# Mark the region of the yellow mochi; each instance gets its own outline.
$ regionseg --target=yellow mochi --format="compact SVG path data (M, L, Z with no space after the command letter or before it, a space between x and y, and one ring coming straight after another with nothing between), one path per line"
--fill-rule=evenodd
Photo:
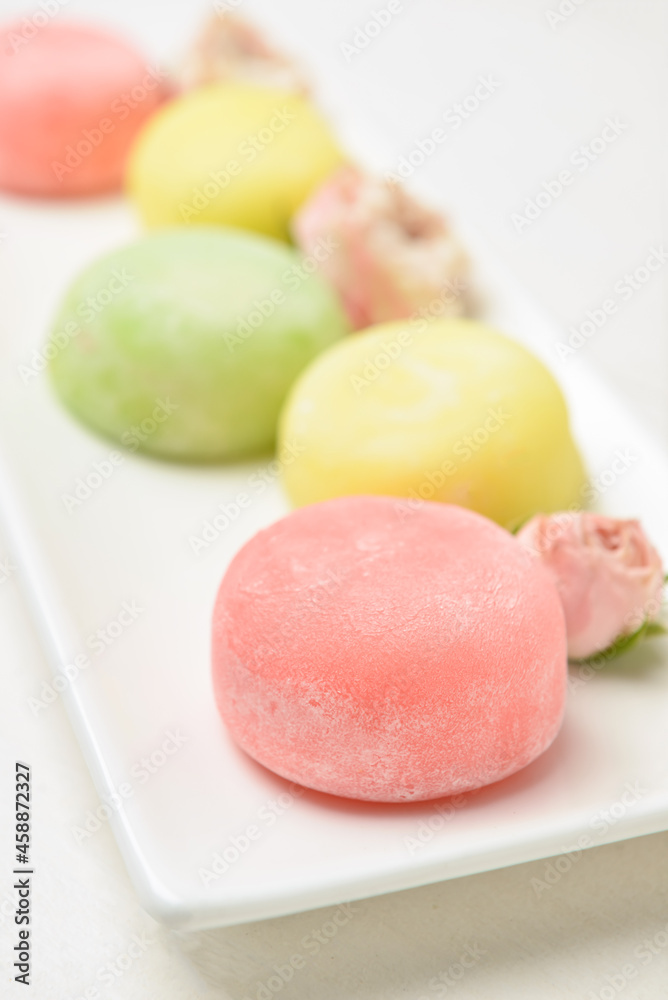
M217 83L196 89L166 104L145 126L134 145L128 165L126 181L128 190L146 226L218 224L252 230L285 240L289 239L289 220L318 184L345 160L324 120L306 98L281 91L232 83Z
M290 443L300 457L285 469L285 486L293 503L301 505L350 494L383 494L409 498L414 502L430 499L466 506L510 528L533 513L561 510L581 499L586 472L570 431L567 408L558 384L543 364L524 347L478 321L453 319L432 322L426 330L418 333L410 320L383 324L351 336L320 355L298 378L284 406L279 431L282 444Z

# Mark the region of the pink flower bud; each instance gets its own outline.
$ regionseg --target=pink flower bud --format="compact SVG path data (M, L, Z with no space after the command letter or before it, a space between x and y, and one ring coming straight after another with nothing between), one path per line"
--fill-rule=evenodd
M292 60L269 45L258 29L235 14L225 12L222 16L212 18L186 57L180 76L182 90L186 90L217 81L235 81L275 89L306 94L309 88L300 69Z
M582 659L607 649L619 639L635 632L645 623L656 620L660 614L664 576L662 560L637 520L622 520L584 512L534 516L518 533L518 540L541 560L553 578L560 595L565 616L569 658Z
M338 171L320 187L300 210L293 221L293 235L302 251L308 256L325 240L337 247L321 265L321 273L337 290L354 328L359 329L375 323L421 315L427 318L458 315L467 310L468 261L464 252L440 214L416 201L399 185L366 175L350 165Z

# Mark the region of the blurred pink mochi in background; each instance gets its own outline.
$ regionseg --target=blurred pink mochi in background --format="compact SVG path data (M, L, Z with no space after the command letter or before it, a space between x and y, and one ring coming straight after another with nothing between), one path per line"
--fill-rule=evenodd
M32 19L4 26L0 31L0 187L9 191L36 196L84 195L118 190L121 186L126 156L137 131L165 96L164 74L156 67L149 67L135 48L103 29L56 20L37 26Z
M220 586L213 618L213 680L217 705L235 741L252 757L280 775L314 789L357 799L396 802L423 800L466 791L506 777L531 762L549 746L559 729L564 708L567 675L565 625L558 594L547 572L509 533L479 514L455 506L426 502L416 510L397 498L358 496L339 498L299 509L255 536L235 557Z
M318 263L320 273L337 289L354 329L360 329L376 323L415 316L425 319L458 315L469 311L468 258L442 215L417 201L399 185L367 174L352 165L338 171L319 188L299 211L293 221L293 237L305 256L312 255Z

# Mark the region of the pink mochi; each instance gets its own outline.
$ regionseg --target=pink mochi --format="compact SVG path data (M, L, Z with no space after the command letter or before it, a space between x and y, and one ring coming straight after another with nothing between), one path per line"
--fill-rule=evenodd
M83 195L117 190L121 186L127 153L139 128L164 97L165 89L159 69L149 69L135 48L104 30L48 19L42 11L40 23L35 25L36 15L0 29L0 187L13 192L43 196Z
M462 792L499 780L528 765L550 745L559 730L565 703L567 664L565 624L558 593L544 569L508 532L480 515L456 506L375 496L354 496L302 507L255 536L234 558L220 586L213 618L213 681L218 708L238 746L270 770L307 787L349 798L390 802L425 800Z

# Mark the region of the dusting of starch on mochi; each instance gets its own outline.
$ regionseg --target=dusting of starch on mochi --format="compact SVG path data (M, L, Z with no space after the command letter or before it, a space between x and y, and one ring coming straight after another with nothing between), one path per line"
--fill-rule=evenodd
M462 792L502 779L533 761L554 739L562 719L567 679L565 626L557 590L538 562L506 531L477 513L455 506L426 502L417 505L392 497L355 496L330 500L297 510L254 537L234 558L220 586L213 619L213 679L218 708L237 744L257 761L284 777L314 789L350 798L391 802L423 800Z

